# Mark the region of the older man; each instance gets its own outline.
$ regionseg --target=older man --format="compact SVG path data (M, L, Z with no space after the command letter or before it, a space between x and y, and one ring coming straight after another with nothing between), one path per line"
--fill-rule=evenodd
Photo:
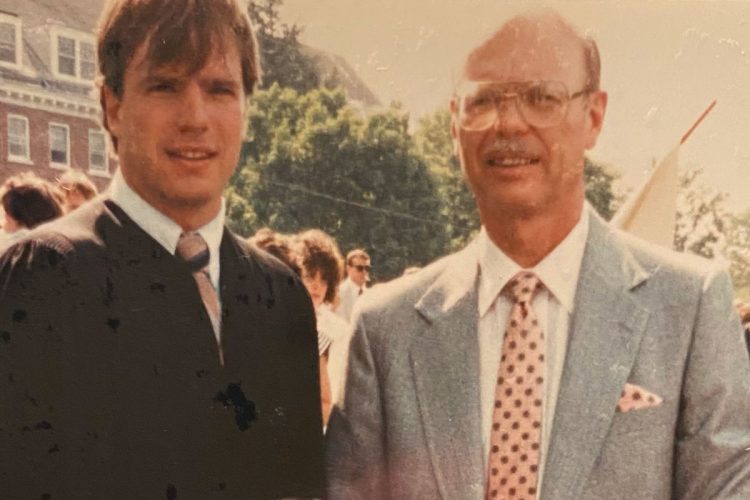
M315 497L323 494L322 440L314 312L304 286L284 265L247 245L225 228L222 191L237 162L245 126L246 102L257 80L256 45L245 11L236 0L117 0L110 3L101 23L98 52L104 118L121 163L110 191L11 248L0 263L0 370L0 489L2 498L176 499Z
M612 230L584 203L583 153L595 145L606 112L607 94L599 88L599 53L594 42L583 37L560 16L553 14L514 17L469 54L452 105L454 146L479 209L483 229L471 246L397 282L373 290L361 305L351 350L345 399L334 409L329 428L328 466L331 498L396 498L594 500L603 499L750 498L750 372L737 315L732 312L729 277L706 262L670 254Z

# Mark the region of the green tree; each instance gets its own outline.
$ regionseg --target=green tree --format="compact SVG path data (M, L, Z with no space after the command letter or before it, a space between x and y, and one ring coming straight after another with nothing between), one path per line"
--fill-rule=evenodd
M438 185L438 190L442 203L441 215L446 224L446 231L450 241L450 247L453 252L463 247L478 233L480 225L479 217L474 199L466 183L458 161L453 152L453 143L450 132L451 116L449 110L440 110L421 119L415 137L418 150L427 163Z
M260 47L260 53L261 65L263 72L261 88L267 89L275 84L296 89L301 94L318 87L320 83L319 70L315 60L304 53L298 37L303 29L297 25L289 25L281 21L278 9L283 5L283 0L261 0L248 3L248 13L256 29L256 34Z
M408 130L408 116L395 108L363 118L350 106L341 90L316 89L302 95L292 89L273 85L270 89L258 93L250 110L247 160L232 179L228 197L230 222L238 232L247 234L263 225L284 232L294 232L313 227L322 229L335 237L344 251L356 246L365 247L373 258L375 280L396 277L407 265L423 265L446 252L447 244L436 185L423 159L417 152Z
M750 301L750 209L740 214L731 216L727 225L727 241L726 256L730 261L730 272L737 295L744 301Z
M717 257L723 255L726 248L726 235L727 225L730 215L725 206L726 195L710 188L702 182L703 173L700 168L691 168L680 174L680 190L677 200L677 212L674 244L674 248L679 251L689 252L709 258Z
M608 166L594 162L587 157L584 157L584 171L585 193L586 198L596 210L605 220L609 220L613 216L621 202L620 196L615 192L615 183L620 177L619 173Z

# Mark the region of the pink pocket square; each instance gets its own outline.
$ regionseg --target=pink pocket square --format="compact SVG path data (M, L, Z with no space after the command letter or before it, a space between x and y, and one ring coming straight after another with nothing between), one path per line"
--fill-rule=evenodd
M656 406L660 404L663 400L660 396L648 391L641 387L630 383L626 383L615 411L624 413L634 410L638 410Z

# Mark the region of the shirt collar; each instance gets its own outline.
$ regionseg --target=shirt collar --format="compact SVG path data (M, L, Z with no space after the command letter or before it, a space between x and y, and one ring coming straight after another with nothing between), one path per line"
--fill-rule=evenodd
M589 208L587 204L582 211L580 219L568 234L545 258L532 268L528 269L536 274L545 286L568 313L573 313L577 283L589 228ZM509 280L523 269L491 241L483 226L478 237L480 277L478 306L480 317L484 316L489 310L497 297Z
M110 198L140 227L170 253L175 254L178 240L183 231L178 224L148 203L129 186L119 170L117 170L109 187ZM211 261L218 259L219 249L223 235L225 200L222 199L221 208L218 214L210 221L196 231L203 237L209 248Z

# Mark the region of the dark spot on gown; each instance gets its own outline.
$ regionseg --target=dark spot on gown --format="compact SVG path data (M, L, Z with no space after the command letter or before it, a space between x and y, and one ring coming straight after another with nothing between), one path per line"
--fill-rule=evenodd
M175 486L171 484L168 484L166 490L166 499L169 500L173 500L177 499L177 490Z
M13 312L12 318L13 322L22 322L26 320L27 316L27 312L24 310L18 309Z
M107 326L115 333L116 333L120 323L120 320L117 318L108 318L107 322Z
M250 425L256 418L255 406L254 402L247 399L239 384L235 383L230 383L227 387L226 391L221 391L216 395L215 400L228 408L234 408L235 421L240 431L244 431L248 429Z

